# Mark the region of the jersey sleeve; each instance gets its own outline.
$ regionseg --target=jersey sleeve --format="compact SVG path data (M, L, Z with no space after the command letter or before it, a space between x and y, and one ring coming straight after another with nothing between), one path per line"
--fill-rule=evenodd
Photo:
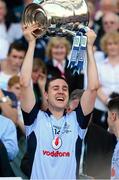
M91 113L85 116L82 110L81 104L79 103L78 107L75 109L77 122L78 126L78 130L80 138L83 139L84 138L87 131L87 129L89 122L91 118L91 114L93 113Z
M31 112L28 113L22 110L23 117L24 121L24 125L27 126L31 126L34 122L37 117L39 110L39 105L36 103L31 111Z
M9 159L12 160L15 158L18 152L18 146L17 137L16 128L12 121L10 119L6 127L6 129L2 137L1 138L2 141L6 148L8 155Z

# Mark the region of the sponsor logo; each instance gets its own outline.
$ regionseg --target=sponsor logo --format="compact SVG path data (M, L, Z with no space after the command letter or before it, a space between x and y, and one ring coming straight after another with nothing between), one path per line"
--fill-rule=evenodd
M43 150L43 155L45 156L58 157L70 157L70 152L66 152L54 151L50 151L52 152L45 150Z
M116 175L115 171L114 166L111 170L111 177L115 177L115 173Z

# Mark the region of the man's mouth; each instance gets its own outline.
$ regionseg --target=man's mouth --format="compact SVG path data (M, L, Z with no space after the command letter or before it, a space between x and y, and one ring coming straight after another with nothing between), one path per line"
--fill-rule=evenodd
M56 100L60 102L63 102L65 100L64 97L57 97Z

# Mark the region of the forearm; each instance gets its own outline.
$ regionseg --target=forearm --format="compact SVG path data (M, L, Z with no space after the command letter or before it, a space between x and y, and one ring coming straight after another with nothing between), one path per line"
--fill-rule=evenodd
M39 80L38 83L39 88L41 91L42 104L41 108L42 110L46 110L47 108L47 103L46 99L44 95L45 91L45 84L41 86Z
M41 109L43 110L47 110L48 107L47 106L48 104L46 99L43 93L42 96L42 104Z
M91 45L88 45L87 48L87 57L88 59L87 62L88 60L87 65L87 77L88 83L87 81L88 85L88 89L93 90L97 90L99 87L99 82L98 73L94 57L93 48Z
M32 67L33 65L33 59L35 47L35 41L30 41L29 43L27 52L22 66L21 71L21 76L20 74L21 78L21 85L24 86L29 86L31 82Z

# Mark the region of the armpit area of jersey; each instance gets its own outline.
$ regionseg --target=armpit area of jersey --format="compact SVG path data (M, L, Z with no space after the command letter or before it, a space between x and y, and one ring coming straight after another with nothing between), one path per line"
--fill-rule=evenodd
M91 119L92 112L89 114L85 116L82 109L80 102L78 106L75 110L76 114L78 123L79 125L82 129L86 129L88 126L89 122Z
M22 111L24 122L25 125L28 126L32 125L34 122L40 109L39 104L36 103L30 113L28 113L22 110Z

